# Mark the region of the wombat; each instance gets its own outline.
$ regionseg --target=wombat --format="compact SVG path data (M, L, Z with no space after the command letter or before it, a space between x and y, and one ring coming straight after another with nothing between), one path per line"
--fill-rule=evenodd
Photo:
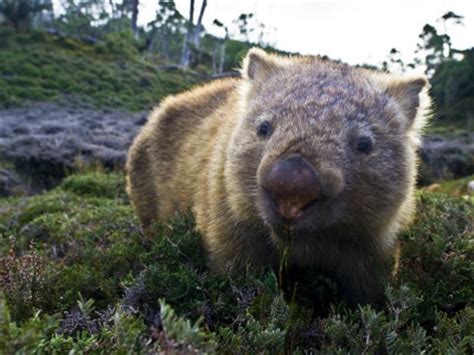
M427 80L423 77L400 77L316 57L272 55L255 48L249 51L243 63L242 77L217 80L179 95L167 97L152 113L131 147L127 164L129 196L142 223L147 225L157 219L167 219L177 211L192 209L213 269L221 272L268 265L278 268L283 259L287 268L317 270L334 278L349 304L378 303L383 295L383 282L390 273L397 247L396 236L412 219L415 207L414 194L417 165L416 151L420 143L420 133L427 119L430 99L427 94Z

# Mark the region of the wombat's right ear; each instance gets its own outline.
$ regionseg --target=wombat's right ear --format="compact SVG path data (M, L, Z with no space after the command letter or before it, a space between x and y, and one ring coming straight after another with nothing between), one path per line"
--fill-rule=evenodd
M399 77L389 74L377 72L370 72L376 80L376 82L384 92L393 98L398 104L403 114L404 118L402 123L407 130L412 129L419 131L425 126L430 116L430 112L431 102L428 94L429 84L428 80L423 76L405 76Z
M414 120L421 103L420 100L420 95L423 89L428 86L428 82L426 78L422 76L405 79L401 79L393 82L387 87L387 92L399 102L403 111L410 121Z
M258 48L254 48L250 49L245 58L243 64L242 72L242 76L246 79L255 80L260 81L265 79L276 69L278 65L274 59L264 51Z

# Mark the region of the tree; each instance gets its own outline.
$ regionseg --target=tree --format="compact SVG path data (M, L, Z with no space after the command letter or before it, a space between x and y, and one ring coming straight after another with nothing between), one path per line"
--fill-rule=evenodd
M254 13L241 13L238 18L233 21L233 22L238 28L239 34L242 39L248 42L249 40L249 35L255 30L251 23L251 19L254 17Z
M76 0L63 0L62 5L65 11L60 17L58 24L59 30L68 34L83 37L89 37L93 43L102 33L101 29L98 28L99 24L105 25L110 19L109 13L105 3L103 0L90 0L86 1Z
M30 29L34 15L38 14L45 10L52 10L52 5L50 1L36 0L0 0L0 14L4 16L5 20L17 30L26 29Z
M114 1L115 0L109 0L109 4L111 13L111 19L114 20L115 20L117 16L117 12L116 5Z
M448 11L448 12L441 16L438 20L443 22L444 29L445 35L447 32L447 23L449 22L453 22L456 24L462 25L463 23L464 17L455 13L451 11Z
M429 24L426 24L423 28L422 32L419 36L421 42L417 46L418 48L416 52L425 54L424 63L426 66L426 74L429 76L433 75L436 68L447 56L446 50L449 48L450 37L446 34L442 35L438 34L436 28Z
M207 6L207 0L203 0L198 19L197 23L192 32L191 39L191 44L197 49L199 49L200 45L201 34L204 30L204 28L202 24L202 21L205 10Z
M416 46L418 47L416 53L423 53L424 57L422 60L418 59L418 63L423 62L426 66L426 74L431 77L435 72L437 67L446 60L451 58L456 51L453 51L451 39L447 32L447 24L452 22L457 25L463 24L463 16L458 15L451 11L449 11L437 20L443 22L444 33L439 33L437 29L430 24L426 24L423 28L422 32L419 36L421 42Z
M190 43L190 39L193 25L194 17L194 0L190 0L190 10L186 36L183 43L181 62L181 65L188 67L190 62L190 49L189 47Z
M195 49L199 50L200 41L201 35L204 29L202 23L202 21L207 4L207 0L203 0L202 2L197 24L194 26L194 8L195 2L194 0L190 0L190 10L188 24L187 33L183 45L181 61L181 65L189 68L191 61L191 53L192 45Z
M388 60L389 58L389 63L390 63L386 69L391 69L391 71L396 71L405 72L405 65L401 58L401 52L396 49L397 48L392 48L389 53ZM387 67L387 63L385 61L386 65Z
M42 0L43 5L43 9L40 11L33 14L31 23L30 25L35 28L41 27L46 25L50 25L54 22L53 0Z
M453 50L464 57L460 60L449 59L445 61L438 66L430 81L432 86L431 91L433 97L436 104L437 112L437 118L443 120L466 120L470 117L474 117L474 47L466 50Z
M450 11L449 11L439 18L438 21L439 21L443 22L444 34L447 38L448 51L448 55L451 59L453 53L452 52L452 44L450 40L450 38L447 34L447 24L451 22L453 22L458 25L463 25L463 21L464 17L456 14L454 12Z
M114 7L112 0L110 2L112 7L112 11L116 13L113 15L123 19L128 19L132 31L135 39L138 39L139 34L138 29L138 25L137 23L139 11L139 0L122 0L121 3L117 3Z
M138 28L137 23L139 8L139 0L131 0L132 11L131 22L131 28L133 32L134 36L137 41L138 38Z
M212 68L213 74L219 74L223 72L224 65L225 59L225 55L226 45L229 38L229 32L228 27L221 22L217 19L213 20L213 25L224 30L225 34L221 40L217 42L214 48L212 59Z
M436 117L440 120L467 120L471 117L474 117L474 48L463 50L459 50L452 47L451 39L447 32L447 25L451 23L455 25L463 25L463 16L458 15L451 11L449 11L439 18L437 22L442 22L444 33L440 33L434 26L427 24L423 27L423 31L419 36L421 43L419 43L417 53L424 53L424 58L418 61L426 64L426 73L430 76L431 92L436 108Z
M182 15L177 11L174 1L164 0L160 0L155 20L154 20L147 25L151 28L150 29L147 34L146 45L147 52L158 51L168 60L174 60L178 63L181 59L181 53L183 41L183 33L185 33L185 29L186 21Z
M264 39L269 33L269 32L265 24L257 21L254 13L242 13L233 21L233 25L237 27L237 37L246 42L255 41L262 47L268 44ZM270 30L275 30L275 28Z

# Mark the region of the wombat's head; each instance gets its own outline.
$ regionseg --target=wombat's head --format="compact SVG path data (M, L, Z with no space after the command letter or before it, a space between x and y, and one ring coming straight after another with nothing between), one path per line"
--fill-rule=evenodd
M332 61L306 57L284 57L269 55L259 49L252 49L244 61L239 122L232 136L225 173L231 206L235 213L256 215L280 235L283 230L293 230L298 235L317 235L317 231L334 228L356 231L377 229L401 214L400 210L412 207L405 202L411 198L416 170L415 152L425 117L426 81L423 77L402 79L386 74L353 67Z

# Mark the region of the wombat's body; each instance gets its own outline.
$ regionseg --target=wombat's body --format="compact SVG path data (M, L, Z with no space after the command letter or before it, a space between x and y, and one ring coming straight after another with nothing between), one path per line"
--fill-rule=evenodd
M283 253L288 267L322 270L337 280L349 302L376 302L383 292L381 280L387 274L395 252L397 233L410 222L414 211L413 193L416 173L416 153L419 131L424 123L427 98L424 88L426 82L423 78L397 79L391 76L316 58L270 56L259 50L251 50L244 63L243 78L219 80L185 93L167 98L152 114L130 149L128 164L128 193L143 224L170 217L177 211L192 209L210 257L213 268L219 271L243 268L247 266L279 265Z

